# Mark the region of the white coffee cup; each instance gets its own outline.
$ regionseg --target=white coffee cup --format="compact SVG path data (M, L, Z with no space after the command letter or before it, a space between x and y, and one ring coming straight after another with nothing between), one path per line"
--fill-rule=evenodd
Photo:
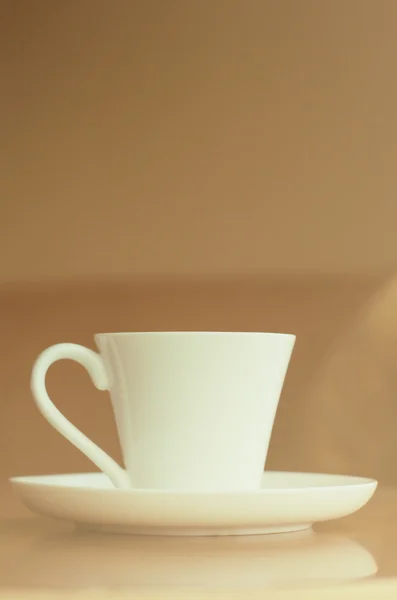
M37 406L45 418L62 434L79 449L120 488L177 489L188 491L252 490L259 489L278 403L295 340L295 335L271 333L197 332L149 332L145 333L111 333L94 335L100 354L80 345L68 343L57 344L46 349L38 356L32 371L31 387ZM47 393L45 383L46 373L51 364L60 359L71 359L85 366L98 390L109 390L126 468L124 469L66 419L53 404Z

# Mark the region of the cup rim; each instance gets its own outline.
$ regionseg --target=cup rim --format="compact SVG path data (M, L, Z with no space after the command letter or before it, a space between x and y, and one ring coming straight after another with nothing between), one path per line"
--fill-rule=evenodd
M128 332L103 332L94 334L95 337L114 336L137 336L135 337L143 336L147 337L152 336L154 337L159 336L193 336L240 336L253 337L257 336L270 337L283 337L291 339L296 339L296 335L291 333L275 332L242 331L144 331Z

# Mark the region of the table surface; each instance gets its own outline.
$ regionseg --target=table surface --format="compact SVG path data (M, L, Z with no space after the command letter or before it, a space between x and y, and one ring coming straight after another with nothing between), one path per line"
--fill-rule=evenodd
M120 598L134 590L134 598L181 597L220 597L231 592L254 598L263 596L265 589L267 598L300 598L321 588L324 598L340 597L341 590L347 586L349 597L371 597L375 586L377 598L397 598L397 488L380 486L368 505L351 517L318 525L311 531L283 535L210 538L170 538L95 534L76 531L70 524L38 517L28 511L13 494L9 484L3 484L0 495L0 597L21 598L50 596L88 598Z

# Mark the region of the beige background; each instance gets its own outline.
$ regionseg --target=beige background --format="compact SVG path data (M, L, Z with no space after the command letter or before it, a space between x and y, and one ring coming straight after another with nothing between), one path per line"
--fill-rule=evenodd
M392 0L322 2L311 0L178 0L81 0L74 2L3 0L0 5L1 114L0 249L1 380L0 467L4 475L89 469L91 464L47 425L37 413L29 393L29 370L36 354L47 345L63 340L91 344L94 331L122 329L217 329L280 330L297 333L298 339L280 406L268 466L274 468L309 469L367 474L388 482L397 482L395 428L397 393L397 284L393 278L397 253L396 216L397 4ZM118 452L108 399L93 389L86 375L76 366L64 364L52 368L48 385L58 405L77 424L117 457Z

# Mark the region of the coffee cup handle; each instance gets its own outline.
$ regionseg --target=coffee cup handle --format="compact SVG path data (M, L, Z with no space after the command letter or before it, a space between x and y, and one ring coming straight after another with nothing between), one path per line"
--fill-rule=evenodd
M68 359L73 360L85 367L97 389L102 390L109 390L110 385L108 375L103 360L99 354L92 350L80 345L71 343L61 343L49 347L39 355L34 364L31 377L31 388L35 402L40 412L53 427L74 445L84 454L102 471L106 474L117 488L130 488L131 484L127 472L113 459L69 421L55 406L48 395L45 382L47 370L55 362L62 359Z

